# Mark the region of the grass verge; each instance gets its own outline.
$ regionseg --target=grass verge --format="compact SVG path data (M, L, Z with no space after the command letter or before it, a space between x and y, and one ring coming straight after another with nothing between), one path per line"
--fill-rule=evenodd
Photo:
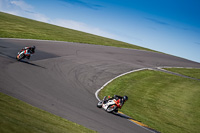
M187 76L194 78L200 79L200 69L188 68L163 68L166 70L181 74Z
M75 123L71 122L67 120L39 109L23 102L21 101L6 95L2 93L0 93L0 132L3 133L32 133L38 133L42 132L42 133L46 132L51 133L58 133L62 132L62 133L66 132L75 133L79 132L84 133L90 133L95 132Z
M124 105L121 111L124 113L158 131L165 133L189 133L187 132L198 133L200 130L200 85L200 81L185 78L157 71L144 70L144 71L135 72L116 79L103 89L100 93L100 98L103 98L103 96L107 95L113 96L114 94L121 95L126 95L130 98Z
M0 37L5 38L19 38L30 39L51 40L64 41L71 42L75 42L92 44L110 46L126 48L139 49L141 50L154 51L152 50L134 45L127 43L107 38L95 35L66 28L53 25L33 20L16 16L1 12L0 13Z

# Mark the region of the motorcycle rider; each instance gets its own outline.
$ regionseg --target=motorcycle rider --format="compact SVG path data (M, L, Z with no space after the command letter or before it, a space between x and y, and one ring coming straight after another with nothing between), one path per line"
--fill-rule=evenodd
M26 57L29 59L30 59L30 56L35 53L35 51L36 47L34 46L30 46L32 47L23 47L25 48L21 49L20 53L21 52L25 50Z
M124 104L128 99L128 97L126 95L122 97L123 96L113 95L115 96L111 98L109 95L107 100L111 100L115 99L117 102L117 106L121 109ZM106 95L105 98L106 100Z

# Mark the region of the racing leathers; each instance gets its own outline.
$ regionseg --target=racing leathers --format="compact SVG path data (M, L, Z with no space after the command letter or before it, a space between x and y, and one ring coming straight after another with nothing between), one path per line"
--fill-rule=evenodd
M110 98L110 96L108 96L108 100L112 100L115 99L116 101L116 103L119 109L120 108L121 109L125 101L122 96L114 95L114 97Z
M21 49L20 53L22 51L26 51L24 52L27 58L30 59L30 56L35 53L35 46L31 47L23 47L25 48Z

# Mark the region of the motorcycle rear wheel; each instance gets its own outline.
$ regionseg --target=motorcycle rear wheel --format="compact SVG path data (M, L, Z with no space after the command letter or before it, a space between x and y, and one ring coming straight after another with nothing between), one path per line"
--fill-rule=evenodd
M109 113L116 112L117 113L118 112L117 107L116 105L111 105L113 106L109 106L106 111Z

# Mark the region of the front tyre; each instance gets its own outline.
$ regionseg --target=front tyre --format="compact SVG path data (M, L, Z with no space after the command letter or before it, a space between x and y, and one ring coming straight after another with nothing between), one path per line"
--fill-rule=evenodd
M17 61L20 61L21 60L19 55L17 55L16 58Z
M24 58L25 58L25 54L20 54L22 55L19 55L15 58L19 61Z
M99 101L97 105L98 108L102 108L103 102L104 101Z

